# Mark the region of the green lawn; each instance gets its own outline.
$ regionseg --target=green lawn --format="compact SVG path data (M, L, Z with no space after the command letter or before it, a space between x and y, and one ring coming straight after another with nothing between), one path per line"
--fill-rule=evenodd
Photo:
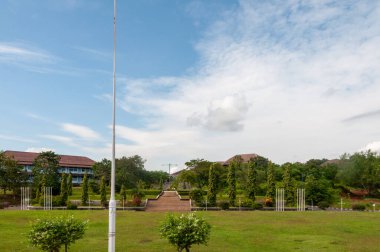
M366 212L283 212L279 213L273 212L253 211L255 212L198 212L212 225L211 236L208 246L194 246L192 251L316 251L380 251L380 213ZM38 218L59 215L73 215L78 218L90 220L89 227L84 238L72 247L70 251L107 251L108 211L99 210L95 211L86 210L78 211L14 211L0 210L0 251L38 251L28 245L25 235L30 228L30 222ZM160 238L158 231L159 224L165 217L166 213L133 212L120 211L117 213L116 242L117 251L175 251L174 247L170 246L166 240Z

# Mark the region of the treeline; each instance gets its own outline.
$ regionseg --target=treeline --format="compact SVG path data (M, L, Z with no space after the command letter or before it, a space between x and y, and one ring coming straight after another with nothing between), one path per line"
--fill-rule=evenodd
M115 183L116 191L119 192L123 184L126 189L132 189L136 188L141 189L162 189L163 184L169 179L168 173L161 171L151 171L145 170L144 166L145 160L138 155L134 155L136 156L117 158L115 161ZM106 184L109 185L110 183L111 165L111 161L107 159L103 159L102 161L96 162L93 166L93 179L98 180L104 176Z
M227 167L217 163L213 163L203 159L198 159L192 160L186 163L188 169L184 171L176 178L174 187L181 188L188 188L204 190L208 192L207 198L212 203L218 194L228 195L230 205L236 205L236 191L244 192L247 198L254 202L257 196L264 196L269 204L274 203L276 188L284 188L286 202L288 206L294 205L296 200L296 188L305 188L307 204L316 204L323 202L330 204L337 201L339 196L343 194L352 196L354 189L359 189L368 196L373 197L380 197L380 155L374 152L368 151L353 154L353 155L346 154L342 155L340 159L335 160L319 159L312 159L304 163L296 162L279 165L272 162L266 158L258 156L251 159L248 163L244 163L240 156L236 156L233 160Z
M21 165L11 157L5 155L4 152L0 151L0 189L2 189L4 194L8 191L12 191L15 194L19 194L21 186L32 186L33 190L33 197L40 193L42 187L52 187L53 195L61 195L62 181L67 179L70 188L71 184L72 178L68 173L67 176L59 173L59 166L60 156L51 151L41 152L36 158L33 163L32 173L28 174ZM116 170L115 183L116 191L119 192L123 185L125 189L162 189L163 185L169 178L168 173L161 171L147 171L144 167L145 160L136 155L129 157L124 157L116 159L115 166ZM104 183L106 187L110 185L111 161L104 158L101 162L96 162L93 166L93 175L87 173L88 181L88 186L96 193L100 193L102 177L104 179Z

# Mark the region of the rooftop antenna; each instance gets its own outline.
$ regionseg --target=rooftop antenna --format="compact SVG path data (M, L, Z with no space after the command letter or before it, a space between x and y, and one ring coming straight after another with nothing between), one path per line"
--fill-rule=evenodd
M115 127L116 93L116 12L116 0L114 0L114 37L113 60L113 114L112 118L113 122L112 129L112 155L111 178L111 194L109 204L109 223L108 244L108 252L115 252L115 239L116 233L115 229L116 219L116 212L115 189Z

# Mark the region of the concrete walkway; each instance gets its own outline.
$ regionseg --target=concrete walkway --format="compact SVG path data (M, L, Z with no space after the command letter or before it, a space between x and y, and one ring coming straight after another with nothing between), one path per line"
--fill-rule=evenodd
M152 212L172 212L191 211L190 200L186 199L181 200L176 191L164 191L162 195L157 198L159 199L149 199L146 206L145 211Z

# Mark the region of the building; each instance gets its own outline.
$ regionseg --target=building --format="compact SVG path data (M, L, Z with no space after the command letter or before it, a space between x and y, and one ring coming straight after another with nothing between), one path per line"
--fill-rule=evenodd
M254 153L249 153L251 154L238 154L230 158L224 162L223 163L223 166L228 166L233 159L237 156L240 156L242 163L247 163L252 159L258 157L258 155ZM220 162L218 163L222 163L222 162Z
M63 155L59 155L61 158L59 162L59 167L58 172L62 174L63 173L72 174L73 184L81 184L84 174L93 175L92 165L96 162L88 158L81 156ZM30 174L32 173L33 164L35 159L40 153L29 152L13 151L8 150L3 153L7 156L12 158L17 161L19 165L23 166L25 170Z

